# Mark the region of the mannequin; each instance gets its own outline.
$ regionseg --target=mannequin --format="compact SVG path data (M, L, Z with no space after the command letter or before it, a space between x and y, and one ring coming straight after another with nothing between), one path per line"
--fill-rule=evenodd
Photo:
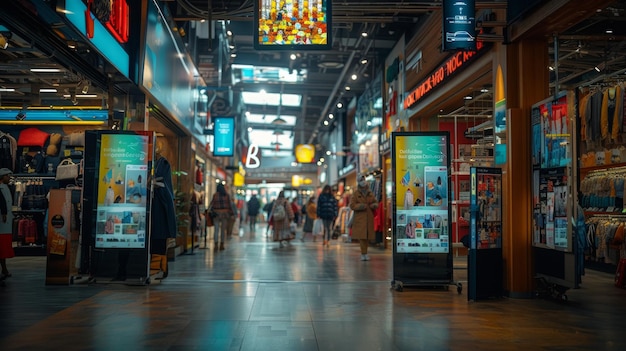
M151 261L150 271L152 275L162 272L162 278L166 278L168 274L167 263L167 238L176 238L177 232L177 223L174 202L174 194L171 175L171 167L168 161L163 155L165 148L164 142L161 138L157 138L155 148L154 177L153 197L151 205L150 245Z

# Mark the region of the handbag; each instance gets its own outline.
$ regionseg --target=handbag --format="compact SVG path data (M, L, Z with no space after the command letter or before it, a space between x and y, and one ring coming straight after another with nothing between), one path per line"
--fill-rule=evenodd
M79 165L75 163L70 159L66 157L57 167L55 180L72 180L77 178L79 174Z
M206 226L209 227L213 227L214 225L213 216L209 214L210 215L205 216L206 222Z

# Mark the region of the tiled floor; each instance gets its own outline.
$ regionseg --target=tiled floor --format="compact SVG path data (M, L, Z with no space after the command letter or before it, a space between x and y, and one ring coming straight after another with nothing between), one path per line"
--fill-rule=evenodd
M406 288L402 293L389 288L393 274L390 250L370 249L371 261L360 262L358 245L333 241L329 248L323 248L320 243L294 241L292 245L282 248L266 239L260 230L253 239L247 232L228 241L226 251L194 250L195 254L178 256L170 265L170 276L161 283L144 286L99 283L90 285L45 286L45 257L17 257L8 262L13 275L0 290L0 350L367 350L625 350L626 291L613 287L613 275L588 271L581 289L568 291L569 301L502 299L468 303L465 288L460 295L455 290ZM462 257L455 260L454 280L464 281L467 275L465 261Z

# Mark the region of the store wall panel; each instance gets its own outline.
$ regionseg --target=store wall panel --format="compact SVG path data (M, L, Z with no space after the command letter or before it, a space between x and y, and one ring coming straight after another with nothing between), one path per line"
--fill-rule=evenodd
M531 297L533 289L533 277L531 244L532 194L532 165L529 145L531 138L530 107L535 102L548 97L548 78L545 68L548 64L547 43L541 40L526 40L507 46L507 73L506 82L507 100L510 115L507 119L508 161L503 181L504 220L503 245L505 288L510 297Z

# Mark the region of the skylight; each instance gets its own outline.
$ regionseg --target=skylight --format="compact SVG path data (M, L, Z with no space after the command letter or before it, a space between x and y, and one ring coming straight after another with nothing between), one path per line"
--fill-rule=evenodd
M279 106L281 99L281 94L277 93L253 92L248 91L244 91L242 94L243 102L247 105L260 105L275 106ZM302 95L296 94L282 94L282 106L299 107L301 104Z

